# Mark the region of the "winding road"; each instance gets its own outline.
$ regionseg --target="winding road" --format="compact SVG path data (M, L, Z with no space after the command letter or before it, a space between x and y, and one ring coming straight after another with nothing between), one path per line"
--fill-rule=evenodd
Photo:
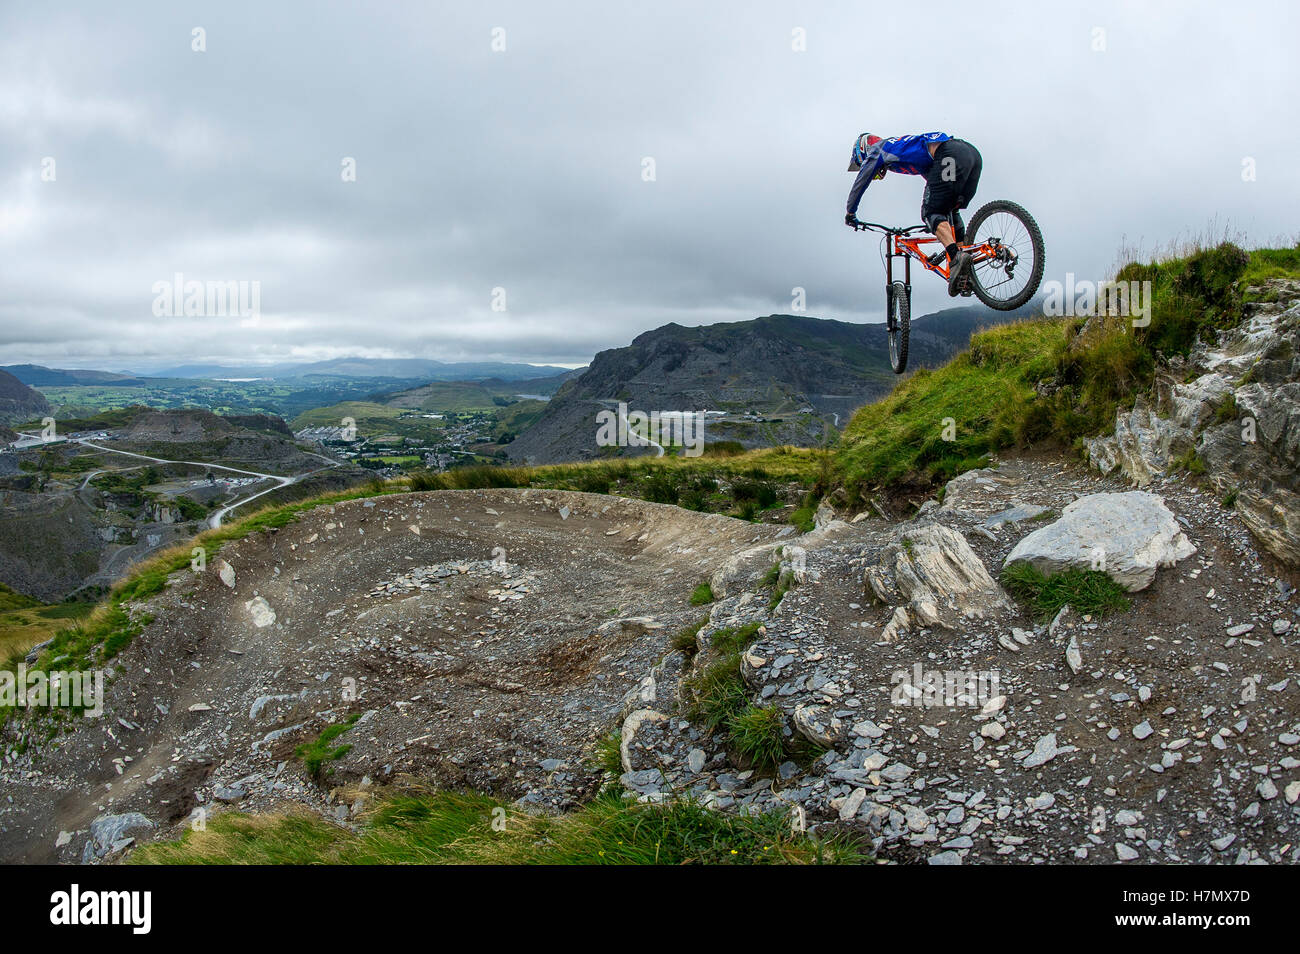
M99 451L118 454L154 463L181 464L222 471L274 481L275 485L239 499L219 509L208 518L208 527L219 528L226 516L236 509L266 494L292 485L307 477L341 465L342 463L313 452L303 452L327 462L328 466L293 476L285 476L258 472L200 461L164 459L110 447L80 438L70 438L69 442L77 443ZM82 485L83 489L91 478L102 471L97 471L87 476ZM39 438L39 435L21 434L25 437Z

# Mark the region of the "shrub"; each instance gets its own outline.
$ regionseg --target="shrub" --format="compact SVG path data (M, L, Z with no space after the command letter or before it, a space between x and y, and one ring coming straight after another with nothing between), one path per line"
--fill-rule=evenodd
M647 501L666 504L677 504L679 497L679 490L671 476L665 473L657 473L646 478L642 485L642 495Z

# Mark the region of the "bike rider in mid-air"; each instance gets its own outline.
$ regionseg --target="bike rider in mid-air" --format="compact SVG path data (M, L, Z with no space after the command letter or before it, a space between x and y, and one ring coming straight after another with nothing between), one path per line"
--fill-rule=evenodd
M949 262L949 294L954 297L962 290L971 261L969 253L959 249L958 243L965 240L965 227L958 210L967 207L977 188L983 160L974 145L941 131L886 139L867 133L861 134L855 142L848 171L858 173L848 197L845 223L856 228L858 224L856 214L863 195L872 179L882 179L887 171L927 177L921 208L922 220L944 246Z

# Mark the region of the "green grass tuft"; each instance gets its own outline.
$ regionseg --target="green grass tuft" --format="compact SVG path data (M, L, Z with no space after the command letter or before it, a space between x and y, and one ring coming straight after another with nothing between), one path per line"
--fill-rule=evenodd
M320 778L322 768L329 762L342 758L351 748L351 744L332 745L334 739L350 729L360 717L360 713L354 713L342 722L327 726L313 742L300 745L295 749L295 755L302 759L309 773L315 778Z
M793 574L789 569L779 573L779 574L770 597L768 606L770 610L775 610L779 605L793 584L794 580Z
M578 810L564 815L530 814L482 795L447 792L390 796L379 803L360 832L353 832L310 814L252 815L225 811L212 817L203 832L186 831L180 840L143 845L128 857L131 864L330 864L334 865L411 864L575 865L586 864L856 864L871 861L857 842L844 835L821 838L793 831L787 813L740 816L710 810L685 802L646 806L612 794L602 795Z
M607 775L617 780L623 773L621 746L621 732L613 731L597 740L594 756L594 766Z
M773 770L785 759L786 749L783 714L778 706L764 707L750 704L730 719L726 725L735 749L760 769Z
M681 651L688 656L693 656L699 649L697 637L699 632L708 621L707 615L695 623L680 630L670 639L669 646L671 650Z
M1002 585L1016 599L1029 607L1032 615L1040 621L1050 620L1067 604L1079 613L1099 616L1128 609L1131 603L1126 591L1105 573L1098 571L1070 570L1048 578L1029 563L1017 562L1005 568L1001 576Z
M704 605L716 601L709 582L702 582L693 591L690 598L690 604L694 606Z

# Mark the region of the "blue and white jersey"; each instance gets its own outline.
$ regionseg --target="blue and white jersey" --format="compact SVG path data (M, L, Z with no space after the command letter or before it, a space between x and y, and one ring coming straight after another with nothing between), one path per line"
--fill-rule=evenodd
M935 161L928 150L930 145L946 141L954 137L944 132L930 132L923 134L883 139L868 148L848 198L847 211L848 215L855 215L862 197L873 178L887 171L913 175L926 175Z

